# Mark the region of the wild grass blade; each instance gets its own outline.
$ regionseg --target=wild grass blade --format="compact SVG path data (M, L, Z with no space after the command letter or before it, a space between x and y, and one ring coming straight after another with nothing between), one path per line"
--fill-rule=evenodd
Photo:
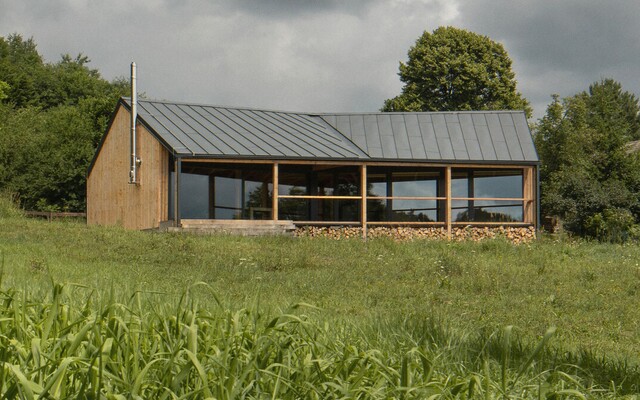
M531 365L538 355L539 355L556 332L556 326L551 326L553 327L548 328L543 337L539 342L533 351L526 360L520 367L518 372L514 380L514 384L525 372Z
M13 374L16 378L20 385L19 389L24 395L27 400L32 400L35 398L33 394L38 395L43 392L43 388L38 384L30 380L20 371L20 367L16 365L4 363L3 367Z

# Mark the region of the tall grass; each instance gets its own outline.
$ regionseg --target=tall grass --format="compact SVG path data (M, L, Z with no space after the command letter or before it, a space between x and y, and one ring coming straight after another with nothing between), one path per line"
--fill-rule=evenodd
M572 391L595 397L614 398L640 392L639 324L640 247L546 239L521 247L498 240L476 243L370 241L214 236L202 237L125 231L118 228L91 227L72 221L48 222L26 219L8 205L10 213L0 217L0 258L3 262L0 326L1 396L47 398L116 396L151 398L207 398L206 386L212 397L281 398L309 397L418 398L424 396L492 398L580 397ZM289 304L312 304L320 309L302 306L290 311ZM549 326L558 327L550 339L544 336Z
M499 361L489 356L486 348L496 341L481 341L444 330L440 324L421 324L419 335L405 324L372 323L357 326L343 321L335 324L326 323L322 311L306 304L297 304L282 312L267 315L258 309L229 310L219 306L202 307L186 292L178 300L170 301L156 294L138 292L123 301L113 293L101 293L84 288L52 284L51 293L43 297L32 296L23 291L7 290L0 292L0 362L0 394L5 398L52 398L175 399L179 398L254 399L301 399L360 398L364 399L489 398L535 399L540 398L583 398L600 393L575 375L564 372L562 368L541 371L533 366L553 332L548 332L526 360L512 367L509 361L510 331L501 338L503 357Z
M22 212L17 206L17 200L14 195L1 191L0 192L0 218L17 218L23 216Z

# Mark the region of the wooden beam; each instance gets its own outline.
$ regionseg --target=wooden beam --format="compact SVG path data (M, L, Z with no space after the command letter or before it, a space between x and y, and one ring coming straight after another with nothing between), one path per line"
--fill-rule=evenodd
M273 165L272 176L273 174L272 181L273 186L272 191L272 218L274 221L278 221L279 215L278 217L279 211L278 205L279 201L279 193L278 189L279 181L279 166L277 162L274 162Z
M492 221L484 222L478 222L462 221L457 222L452 222L452 225L457 226L471 226L475 227L482 226L512 226L516 227L527 226L531 226L534 224L523 222L490 222Z
M451 195L451 166L447 166L445 170L445 188L446 206L445 210L446 214L445 219L447 234L447 238L450 240L452 236L452 213L451 206L452 208Z
M174 168L174 215L175 227L181 227L180 218L180 185L181 163L181 159L176 157Z
M280 195L279 198L303 199L314 199L335 200L360 200L363 196L343 196L323 195Z
M368 221L367 224L370 225L398 226L440 226L444 227L446 225L444 222L428 221L420 222L422 221Z
M430 201L437 200L446 200L446 197L432 197L410 196L370 196L372 197L368 197L368 199L375 200L432 200Z
M313 226L328 225L339 226L346 225L357 226L361 225L361 221L302 221L294 220L291 222L295 225L308 225Z
M475 202L473 198L475 197L474 174L474 170L469 170L467 173L467 187L469 199L468 200L468 211L469 219L473 221L475 218Z
M385 167L408 167L431 168L444 168L448 167L464 169L520 169L529 168L534 165L530 163L526 165L518 164L501 164L453 163L455 164L440 162L433 163L429 162L418 162L414 161L406 162L380 161L369 162L356 160L350 161L318 160L303 160L281 159L277 160L271 159L249 159L217 158L213 159L205 158L193 158L183 157L183 162L198 163L239 164L262 164L269 165L276 162L282 165L315 165L338 166L355 166L366 165L370 167L380 166Z
M523 220L528 223L535 224L536 217L535 216L535 209L533 200L534 200L535 189L534 168L530 167L523 170L523 195L525 202L523 212Z
M474 201L506 201L519 202L528 201L529 199L522 197L524 198L503 198L483 197L452 197L451 200Z
M363 164L360 169L361 177L361 193L362 197L361 202L361 213L362 233L363 239L366 240L367 238L367 168L366 164Z

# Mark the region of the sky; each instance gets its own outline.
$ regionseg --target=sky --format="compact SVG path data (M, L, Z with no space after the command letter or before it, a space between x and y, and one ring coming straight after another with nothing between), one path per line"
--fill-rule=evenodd
M552 94L567 97L588 89L589 84L611 77L621 83L624 90L640 95L640 0L256 0L0 0L0 37L15 33L35 40L41 55L49 62L58 62L62 54L85 54L106 80L128 76L131 61L138 65L138 90L151 99L293 111L320 112L356 112L379 111L385 99L399 95L402 85L397 74L400 61L406 61L408 50L425 31L430 32L440 26L456 26L487 36L503 45L512 59L519 90L530 102L534 110L534 120L543 116Z

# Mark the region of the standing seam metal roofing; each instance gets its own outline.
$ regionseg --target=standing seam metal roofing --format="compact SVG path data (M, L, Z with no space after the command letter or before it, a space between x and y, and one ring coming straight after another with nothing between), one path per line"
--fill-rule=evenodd
M144 100L139 100L138 118L177 156L309 159L339 159L401 161L504 163L539 163L524 111L403 112L399 113L303 113L272 111ZM122 103L130 110L130 99L122 99Z

